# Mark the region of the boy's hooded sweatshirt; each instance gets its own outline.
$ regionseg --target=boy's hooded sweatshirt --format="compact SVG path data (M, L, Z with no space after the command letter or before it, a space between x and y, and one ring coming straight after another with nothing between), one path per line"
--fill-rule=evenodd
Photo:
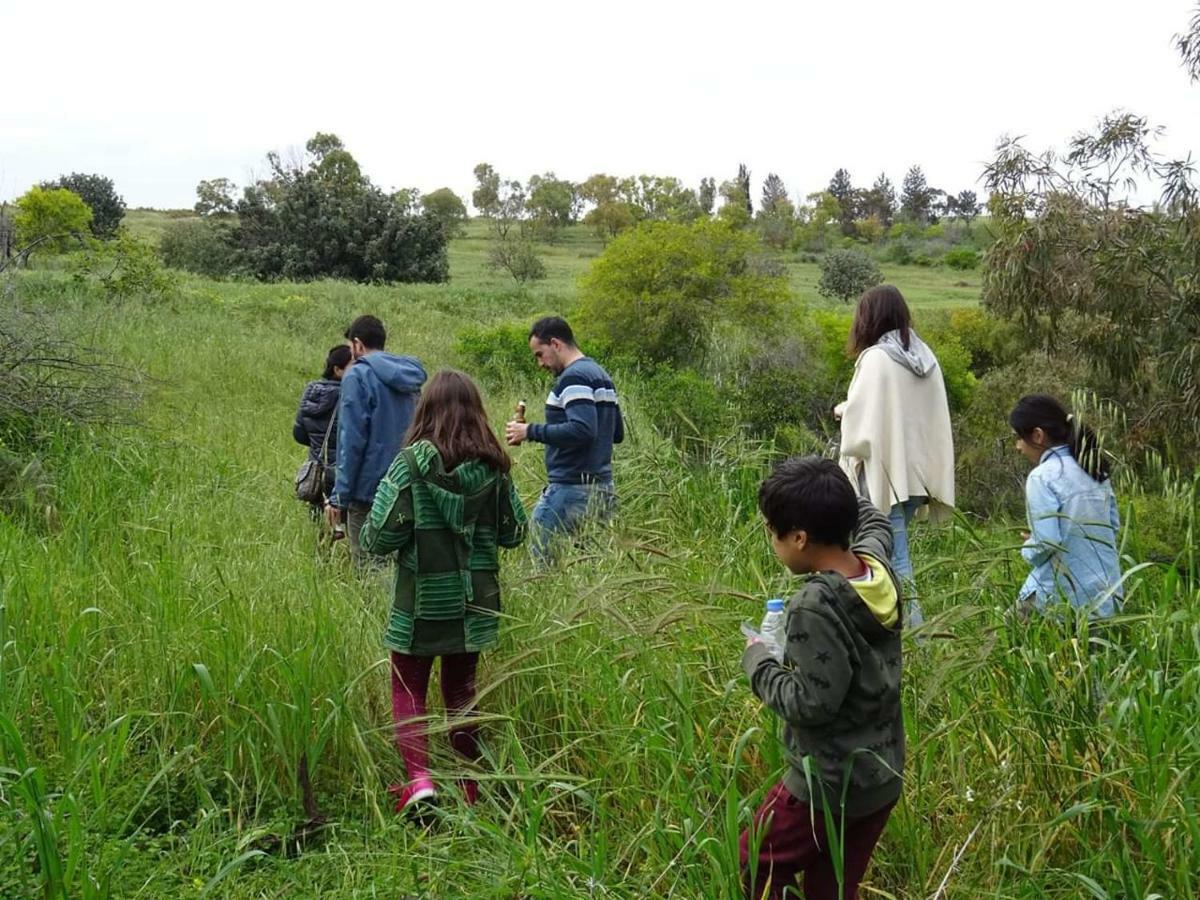
M850 550L867 560L872 570L885 571L896 587L896 613L890 626L884 626L850 581L834 571L809 574L787 605L785 664L776 662L762 643L747 647L742 662L754 693L785 721L784 738L790 767L783 780L788 791L801 801L853 817L868 815L899 798L905 746L900 694L902 621L899 583L889 566L893 539L889 520L868 501L859 499L859 524Z
M344 508L351 502L370 504L380 481L402 446L426 373L419 361L412 357L374 351L360 358L346 371L341 384L337 439L337 472L334 492L330 500L334 506Z

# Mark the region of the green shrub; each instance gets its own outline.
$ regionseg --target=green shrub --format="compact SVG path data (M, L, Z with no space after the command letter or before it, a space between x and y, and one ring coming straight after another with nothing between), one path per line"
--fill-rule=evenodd
M932 257L925 254L919 254L913 260L913 264L917 265L917 266L929 268L937 265L937 260Z
M229 222L213 218L194 218L174 221L167 225L160 240L159 252L166 266L214 278L219 278L233 274L237 267L237 253L232 241L234 226Z
M846 302L857 297L865 290L881 283L883 279L878 266L866 253L856 249L830 251L821 263L821 276L818 286L818 291L822 296L838 298Z
M539 369L529 347L529 326L525 324L506 323L489 327L477 326L469 327L459 333L455 347L457 353L469 371L491 381L502 381L508 378L532 379L537 377Z
M1028 347L1018 326L1010 321L992 316L983 309L973 307L954 309L946 316L943 328L958 338L971 355L971 369L978 377L999 366L1018 361Z
M936 223L928 226L921 230L920 235L924 240L937 240L945 237L945 226L941 223Z
M786 277L756 271L750 260L761 254L761 243L753 233L734 229L720 222L704 221L689 225L663 222L646 223L615 238L580 281L581 316L586 334L595 335L619 353L646 363L703 369L714 329L720 326L764 330L772 328L789 293Z
M910 243L905 240L892 240L888 244L884 254L884 259L889 262L900 265L908 265L912 263L913 257L912 249Z
M134 236L124 229L119 229L115 238L107 241L89 240L84 251L71 257L70 268L73 278L77 283L98 285L109 300L123 300L139 297L147 299L160 299L174 292L178 285L175 274L164 269L158 255L149 243Z
M963 247L948 251L943 257L943 261L949 268L962 271L975 269L979 266L981 259L980 254L975 250Z
M78 243L83 232L90 234L89 226L93 218L92 211L77 194L63 188L45 189L36 185L15 202L16 210L12 220L18 250L39 242L38 251L61 252Z
M689 369L677 370L663 366L644 379L640 407L650 422L659 432L679 445L703 445L726 432L729 421L729 408L717 387L708 379Z

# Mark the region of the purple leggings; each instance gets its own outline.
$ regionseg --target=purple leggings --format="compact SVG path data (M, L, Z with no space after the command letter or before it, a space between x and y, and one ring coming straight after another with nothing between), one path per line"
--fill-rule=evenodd
M405 764L409 780L428 777L428 753L426 729L426 695L434 657L406 655L393 651L391 657L392 702L396 744ZM441 685L445 708L453 718L468 716L475 697L475 681L479 653L462 653L442 655ZM470 760L478 759L480 754L476 726L460 722L450 728L450 744L458 754Z

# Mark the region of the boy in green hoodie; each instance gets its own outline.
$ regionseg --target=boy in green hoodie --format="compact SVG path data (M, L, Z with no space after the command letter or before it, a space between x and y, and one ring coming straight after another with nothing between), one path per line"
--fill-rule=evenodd
M830 460L808 457L785 460L760 486L759 503L776 556L792 572L805 577L787 606L785 660L779 664L759 640L749 639L742 661L754 694L782 718L789 769L781 782L770 790L754 817L754 825L741 836L741 859L746 896L780 898L803 872L805 898L854 898L875 845L900 794L904 752L904 736L900 694L902 621L899 583L889 565L893 539L889 519L867 501L858 499L846 475Z

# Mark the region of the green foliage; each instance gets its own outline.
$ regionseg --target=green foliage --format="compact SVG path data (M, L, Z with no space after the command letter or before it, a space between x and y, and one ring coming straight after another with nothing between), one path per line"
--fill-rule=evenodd
M25 248L39 241L37 251L60 252L79 242L83 234L88 231L93 215L92 211L76 193L64 188L46 188L35 186L15 202L16 211L12 219L15 232L17 249Z
M924 225L935 220L934 205L940 191L928 185L924 173L919 166L913 166L906 174L902 184L900 204L901 213L909 222Z
M983 281L983 302L993 313L1019 323L1031 344L1055 353L1083 357L1090 371L1086 382L1126 405L1154 444L1189 463L1200 457L1200 283L1194 275L1200 268L1200 198L1189 165L1162 160L1151 144L1157 132L1143 118L1123 112L1103 119L1094 130L1073 137L1066 158L1051 152L1036 156L1015 140L1003 143L986 171L995 240L987 253ZM1163 190L1159 209L1133 209L1119 199L1131 179L1149 179Z
M529 180L526 208L533 221L534 226L544 239L553 239L558 230L572 223L577 219L580 207L581 199L577 186L569 181L557 178L552 171L540 176L532 176Z
M92 235L103 240L115 236L127 209L124 200L116 193L113 180L98 174L73 173L61 176L56 181L45 183L41 187L48 189L64 188L78 195L93 213L90 224Z
M854 221L858 215L858 199L857 192L853 186L849 172L843 168L838 168L825 191L838 203L838 217L843 236L854 236Z
M971 370L980 377L995 368L1019 361L1028 348L1019 329L1013 323L997 318L978 308L951 309L946 319L945 330L958 339L971 356Z
M72 258L70 267L73 278L80 284L96 284L108 300L122 301L137 297L152 300L159 300L173 293L179 287L175 275L164 269L158 253L150 243L135 237L122 228L113 240L102 242L92 240L85 250Z
M308 142L309 158L303 163L284 163L277 154L267 154L272 177L248 188L237 205L238 219L234 239L238 249L239 264L260 279L305 280L324 277L344 278L362 282L438 282L447 280L446 235L440 221L430 212L415 216L408 207L389 197L362 175L356 162L334 135L318 134Z
M978 267L981 259L980 255L975 249L960 247L947 252L943 257L943 261L949 268L961 271L972 270Z
M863 291L882 282L882 274L874 261L862 251L855 249L844 249L829 252L821 262L821 276L817 290L823 296L840 299L846 302L858 297Z
M214 219L183 219L171 222L163 231L159 244L159 252L166 266L214 278L226 277L237 270L237 251L234 243L236 231L234 224Z
M214 179L200 181L196 187L197 201L193 208L198 216L219 216L232 214L236 206L236 185L229 179L223 177Z
M496 326L471 326L459 332L455 345L456 352L469 371L482 374L492 381L501 381L507 379L534 380L540 372L529 346L528 326L512 323L504 323Z
M900 265L907 265L912 263L913 259L912 245L906 240L900 239L893 239L888 242L884 255L884 260Z
M651 364L669 364L677 367L702 365L715 327L727 323L751 329L769 329L774 315L789 295L785 278L756 273L748 261L760 248L757 238L717 222L702 222L691 225L647 223L614 239L580 282L581 310L591 329L620 351Z
M731 418L729 407L718 388L712 380L690 369L676 369L662 365L644 379L640 395L642 415L657 431L680 445L699 450L725 433Z
M477 186L472 195L472 203L474 207L481 215L489 217L495 216L499 210L500 177L491 165L486 163L479 163L474 170Z
M531 240L516 235L496 239L489 252L489 266L494 270L506 271L519 283L541 280L546 277L546 269Z
M449 187L443 187L425 195L421 199L423 209L432 215L442 226L448 238L459 237L465 235L465 224L467 220L467 211L464 202Z

